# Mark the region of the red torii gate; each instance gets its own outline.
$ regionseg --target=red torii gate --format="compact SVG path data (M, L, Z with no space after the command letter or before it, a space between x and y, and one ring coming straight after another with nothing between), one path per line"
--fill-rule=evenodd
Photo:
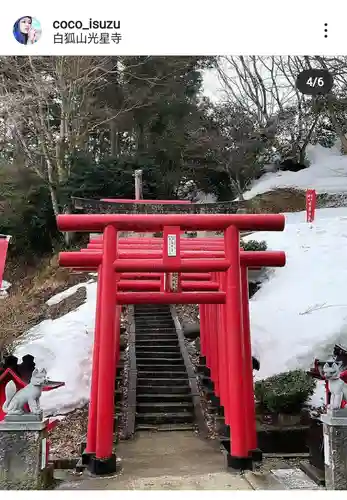
M114 384L116 364L119 353L119 307L116 307L116 325L114 307L120 304L153 303L200 303L201 325L201 349L206 358L216 390L225 409L226 423L231 426L232 439L230 463L236 468L243 469L251 467L252 453L256 446L252 368L249 329L247 267L274 266L285 265L284 252L251 252L239 251L239 230L284 230L284 216L251 214L245 215L193 215L189 214L171 215L90 214L86 215L58 215L58 227L63 231L103 232L103 238L92 241L85 251L60 253L60 265L86 270L99 269L98 293L88 434L87 452L95 456L94 463L112 464ZM181 230L203 230L224 231L224 239L192 239L180 238ZM127 238L117 238L117 231L153 232L164 229L164 238L143 239ZM159 274L170 272L178 273L174 292ZM136 281L143 273L156 272L156 280ZM193 247L203 244L206 250L197 250ZM143 251L132 251L135 245ZM194 271L198 279L192 280ZM161 291L149 292L153 288ZM215 331L210 331L213 324Z

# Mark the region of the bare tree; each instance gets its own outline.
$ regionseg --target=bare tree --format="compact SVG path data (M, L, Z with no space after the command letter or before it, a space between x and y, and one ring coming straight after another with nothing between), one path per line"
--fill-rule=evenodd
M218 59L216 65L217 72L224 91L224 100L228 102L233 102L238 104L244 111L252 115L260 128L264 128L268 127L280 110L293 99L293 89L289 86L281 74L278 66L274 57L245 56L223 56Z
M118 105L110 106L108 102L99 98L109 84L110 79L116 74L122 75L117 59L110 57L67 57L7 57L1 59L0 82L0 116L4 142L14 141L18 152L22 155L26 166L32 169L48 185L54 214L58 215L63 208L59 200L59 188L70 176L70 158L73 153L89 150L91 137L97 133L103 133L105 129L116 128L120 119L139 107L148 105L141 96L125 95L119 91L119 98L112 101ZM149 86L154 85L160 80L159 76ZM118 89L113 85L113 93Z
M209 165L213 170L225 173L229 181L229 185L239 198L243 200L243 192L259 172L258 156L264 148L264 137L257 130L257 123L255 117L250 115L238 104L228 103L210 106L209 117L205 122L205 126L196 130L194 141L195 146L201 150L205 160L204 168Z
M344 127L341 107L342 97L338 97L339 93L346 94L347 86L347 57L336 57L328 58L316 56L306 56L260 57L256 56L242 57L231 57L225 56L218 59L217 66L217 71L224 90L224 99L230 103L237 103L247 113L256 119L258 130L266 133L270 128L270 135L276 136L277 146L286 156L290 156L303 164L307 146L314 138L317 127L328 117L336 133L340 137L343 149L347 151L346 128ZM333 73L337 83L334 93L329 95L325 98L314 98L302 94L296 87L296 80L299 73L308 68L322 68L327 69ZM343 112L347 108L343 105Z

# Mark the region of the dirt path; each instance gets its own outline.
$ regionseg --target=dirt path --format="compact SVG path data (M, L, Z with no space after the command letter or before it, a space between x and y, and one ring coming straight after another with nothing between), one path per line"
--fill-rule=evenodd
M227 473L222 453L210 442L201 438L193 432L185 431L183 432L163 432L151 433L145 432L139 433L133 441L121 442L117 449L117 457L122 459L121 469L117 476L112 478L89 478L85 477L78 480L68 481L60 485L59 489L83 489L94 490L98 489L125 490L211 490L242 490L253 489L244 477Z

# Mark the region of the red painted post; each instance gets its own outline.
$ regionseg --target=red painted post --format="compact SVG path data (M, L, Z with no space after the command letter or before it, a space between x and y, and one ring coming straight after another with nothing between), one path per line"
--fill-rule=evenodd
M199 304L199 308L200 326L200 357L206 357L206 351L205 332L206 326L205 315L205 305L203 304Z
M214 387L216 396L220 397L219 376L219 355L218 340L217 317L217 309L218 305L212 303L211 308L211 325L212 337L214 353L214 368L213 366L214 374ZM215 283L217 278L217 273L212 273L212 278Z
M229 402L231 433L232 437L230 454L234 459L244 461L248 456L244 413L244 396L245 392L243 386L244 365L243 360L242 329L243 329L242 318L241 284L240 261L240 242L238 229L231 225L225 232L225 249L231 266L227 272L226 301L225 307L226 311L227 352L228 360L229 384Z
M211 368L211 355L210 334L210 327L209 308L209 304L205 304L205 336L206 364L207 368Z
M217 346L217 356L218 362L217 366L218 388L218 394L216 393L220 400L222 406L223 381L221 378L222 363L221 356L221 343L220 320L220 306L218 303L215 307L215 335ZM212 275L215 280L219 286L219 290L221 290L220 273L213 273Z
M221 371L220 380L223 381L223 398L221 399L221 403L224 408L224 416L225 424L230 426L230 406L229 402L230 386L230 376L228 368L229 364L228 353L228 336L226 310L226 305L221 304L219 309L220 313L219 321L220 325L220 361L222 369ZM220 273L221 290L226 291L227 287L227 276L225 272Z
M115 349L116 357L116 366L117 368L119 362L120 356L120 330L121 310L122 306L118 305L115 309L115 341L116 345Z
M253 372L252 360L251 337L250 327L249 304L248 271L245 266L241 266L241 277L242 299L242 313L243 329L244 367L243 371L244 391L245 423L247 435L248 451L257 450L256 420L254 395Z
M95 454L96 450L97 420L98 383L99 371L99 358L100 336L100 314L102 297L101 274L99 267L97 287L97 295L95 317L95 326L94 335L93 354L91 384L88 418L87 438L86 449L86 453L91 454Z
M115 360L116 354L115 329L116 283L113 264L117 256L117 229L111 225L105 227L103 239L103 254L101 268L100 272L101 276L101 288L102 300L100 306L100 338L98 387L99 385L97 413L97 426L96 459L102 459L111 458L113 449L114 415L114 396L116 372Z
M215 369L214 371L215 365L215 344L214 333L213 324L212 309L212 305L210 304L207 306L208 310L208 330L209 346L210 358L209 365L211 376L211 380L213 381L214 385L214 390L215 388Z

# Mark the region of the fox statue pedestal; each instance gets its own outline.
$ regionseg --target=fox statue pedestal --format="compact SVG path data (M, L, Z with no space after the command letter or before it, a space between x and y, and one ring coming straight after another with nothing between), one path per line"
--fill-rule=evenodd
M325 484L327 489L334 490L347 490L347 349L340 345L335 345L333 353L325 360L315 359L313 367L306 373L315 378L324 381L326 393L326 413L321 415L320 419L323 424L323 436ZM316 466L317 460L314 465L310 458L310 465ZM316 445L320 442L315 439Z
M324 448L325 476L325 485L327 490L347 490L347 409L328 409L326 414L321 415L321 421L323 422Z
M43 420L41 415L33 415L29 413L24 415L8 415L0 424L0 490L32 490L47 489L52 482L52 469L48 466L47 445L47 421Z

